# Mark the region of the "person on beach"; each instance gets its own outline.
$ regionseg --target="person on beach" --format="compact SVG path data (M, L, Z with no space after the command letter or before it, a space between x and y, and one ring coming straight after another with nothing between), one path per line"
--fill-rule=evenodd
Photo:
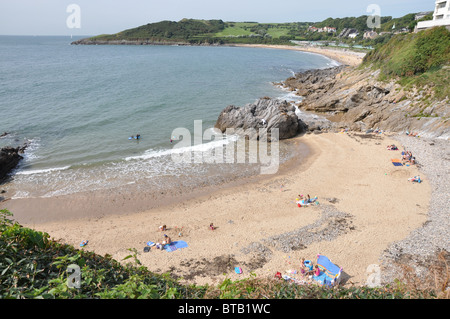
M215 225L214 227L213 223L210 223L209 229L210 227L211 230L215 230Z
M321 275L320 274L320 270L317 264L315 267L314 275L317 276Z
M393 143L392 145L387 146L387 150L398 150L397 145L396 147Z
M170 237L168 235L164 234L164 238L162 242L163 245L168 244L170 244L172 241Z
M166 231L167 228L166 225L161 225L163 226L159 226L159 230L162 231Z

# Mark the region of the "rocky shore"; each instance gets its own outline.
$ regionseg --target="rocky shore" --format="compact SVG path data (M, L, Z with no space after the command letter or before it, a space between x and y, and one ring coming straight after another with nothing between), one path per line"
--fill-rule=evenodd
M354 131L366 131L377 128L386 131L403 133L407 131L416 132L423 137L439 137L446 138L450 137L450 123L448 119L450 111L448 98L441 101L431 99L431 89L426 87L423 91L407 90L394 81L386 82L377 81L378 72L369 68L342 66L321 70L312 70L296 74L280 84L303 98L298 105L299 110L319 114L332 122L331 128L338 129L345 128Z
M15 147L5 147L1 149L0 150L0 182L4 180L10 172L12 170L15 168L23 157L21 155L24 151L26 147L26 145L23 146L14 148Z
M433 278L432 272L450 261L450 242L449 233L450 225L448 216L450 204L448 173L450 169L449 124L446 120L449 114L448 101L436 101L425 109L420 106L420 96L404 91L394 83L379 83L372 79L376 76L367 70L358 70L344 66L320 70L309 70L288 79L282 84L304 98L296 105L274 99L264 98L240 108L228 105L219 116L216 127L223 131L230 127L244 129L265 127L260 120L265 119L267 128L276 127L280 128L280 138L289 138L301 133L318 133L345 129L370 133L375 129L387 131L402 147L412 152L418 161L417 165L422 175L431 185L432 191L427 220L422 227L416 229L405 239L391 244L380 257L382 279L383 283L390 283L407 269L422 280ZM305 248L313 242L331 241L342 233L350 232L354 229L350 215L335 210L330 206L323 205L321 209L322 217L314 223L294 231L266 238L260 243L253 243L241 249L242 254L256 253L266 259L271 259L271 248L286 253ZM419 111L431 115L427 117L409 116ZM419 137L409 135L404 132L415 132Z

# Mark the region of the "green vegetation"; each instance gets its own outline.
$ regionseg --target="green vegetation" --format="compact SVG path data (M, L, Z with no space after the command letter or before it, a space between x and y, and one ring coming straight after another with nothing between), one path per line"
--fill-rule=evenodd
M234 281L226 279L216 287L206 286L182 285L168 274L155 274L140 264L137 251L130 249L130 255L123 259L133 261L126 264L113 260L110 255L102 256L51 240L48 234L23 227L12 220L12 214L6 210L0 210L0 299L22 298L29 299L195 299L291 299L295 298L308 299L396 299L449 297L443 291L431 289L421 290L406 283L398 282L392 287L387 286L378 288L358 287L343 288L339 287L331 289L325 287L293 285L281 280L257 278L253 275L245 279ZM79 266L81 278L78 287L69 284L72 278L69 265Z
M91 40L112 41L117 40L140 41L164 43L213 44L283 44L292 45L291 40L310 41L323 41L324 43L335 42L339 45L376 47L386 43L398 32L412 32L418 21L415 20L415 14L411 13L399 18L385 17L380 17L380 27L373 30L380 34L374 39L364 39L363 34L369 30L367 24L369 16L365 15L358 17L328 18L320 22L265 23L251 22L225 22L221 20L207 20L183 19L177 22L173 21L163 21L155 23L151 23L110 35L101 35L90 38ZM321 32L309 30L309 27L322 28L326 27L335 28L337 32ZM358 34L354 39L340 34L349 29L356 30ZM426 16L420 20L428 20L431 16Z
M145 25L110 35L101 35L90 38L92 40L112 41L117 40L139 41L162 42L182 42L191 44L214 43L224 44L227 43L253 43L290 44L287 35L288 31L284 25L272 24L264 25L254 22L232 22L226 23L221 20L206 20L184 19L177 22L171 21L164 21Z
M422 88L426 86L432 86L435 96L442 99L450 95L449 87L450 39L450 32L444 27L438 27L415 33L397 35L384 45L377 48L366 55L363 61L362 68L369 65L380 70L380 80L388 80L394 78L398 79L400 84L406 87L414 87Z

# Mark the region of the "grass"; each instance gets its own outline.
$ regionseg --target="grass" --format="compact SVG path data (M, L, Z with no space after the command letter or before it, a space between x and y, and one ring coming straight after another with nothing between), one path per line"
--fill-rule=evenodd
M218 33L215 34L216 37L220 37L239 36L243 36L250 35L252 32L243 28L239 26L234 26L232 27L227 27L222 31Z
M437 27L416 33L406 34L401 34L394 37L387 43L375 49L367 54L363 61L362 67L370 66L374 68L380 69L380 80L388 81L391 79L397 79L399 84L410 89L414 87L421 89L429 86L433 90L435 98L442 100L449 96L450 52L450 32L444 27Z

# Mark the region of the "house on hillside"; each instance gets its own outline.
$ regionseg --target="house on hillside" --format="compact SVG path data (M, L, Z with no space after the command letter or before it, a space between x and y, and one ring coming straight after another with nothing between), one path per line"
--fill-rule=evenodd
M324 32L331 33L336 33L336 28L332 27L324 27L323 30Z
M376 39L374 38L378 37L378 33L374 31L366 31L363 36L363 39Z
M438 26L445 26L450 31L450 0L435 0L435 9L433 15L433 20L423 21L418 22L416 27L415 32Z
M357 37L359 34L359 33L360 32L356 31L351 33L347 36L350 38L354 38L353 39Z
M329 33L336 33L336 28L332 27L328 27L318 28L313 26L309 26L308 29L308 31L314 32L318 32L320 33L324 32Z
M432 11L429 11L425 12L420 12L415 15L415 20L419 20L432 13L434 12Z
M352 38L354 38L359 34L357 30L352 28L344 28L341 32L338 37L343 38L347 37Z

